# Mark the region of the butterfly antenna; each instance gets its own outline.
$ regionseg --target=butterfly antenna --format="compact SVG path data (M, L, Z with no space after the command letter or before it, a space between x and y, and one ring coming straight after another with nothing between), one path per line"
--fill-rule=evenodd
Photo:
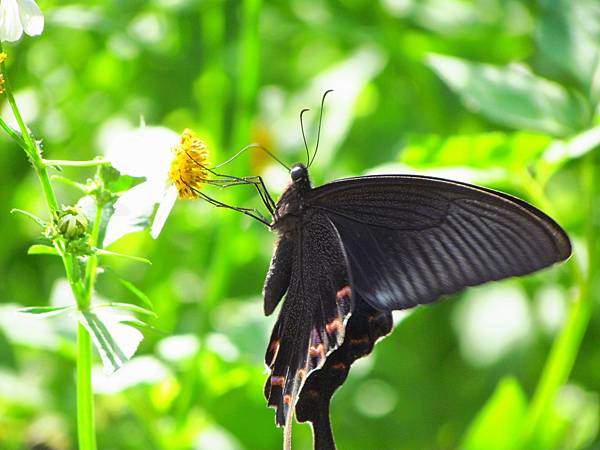
M309 163L310 159L310 154L308 146L304 128L303 121L303 114L311 109L305 108L300 112L300 122L302 135L306 151L307 157L307 164Z
M269 156L275 161L284 167L288 172L290 169L290 167L277 157L270 150L263 146L259 144L251 144L244 147L240 150L234 155L230 158L224 162L218 165L213 167L212 169L217 169L222 167L230 163L246 151L250 149L260 149Z
M330 92L333 92L333 89L329 89L324 93L322 98L320 110L319 121L317 136L317 141L316 143L315 150L311 159L310 159L307 167L311 166L316 156L318 149L320 140L320 136L322 123L324 104L326 97Z

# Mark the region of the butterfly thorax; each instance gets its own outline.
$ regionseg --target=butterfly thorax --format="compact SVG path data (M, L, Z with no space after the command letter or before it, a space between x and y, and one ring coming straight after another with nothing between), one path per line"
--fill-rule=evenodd
M288 235L296 230L297 225L300 223L299 218L304 214L304 199L306 195L312 188L306 165L299 163L294 165L290 171L291 182L284 191L277 203L272 227L280 234L284 235Z

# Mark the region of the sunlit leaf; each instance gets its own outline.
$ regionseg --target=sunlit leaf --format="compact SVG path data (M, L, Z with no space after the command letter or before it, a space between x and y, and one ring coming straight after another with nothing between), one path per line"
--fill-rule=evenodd
M515 446L527 411L527 402L525 394L517 381L512 378L505 378L499 384L494 393L473 421L467 431L460 450L517 450Z
M165 332L157 328L152 325L140 320L136 319L129 319L120 321L121 324L136 328L140 330L145 331L145 330L154 332L163 335L165 334Z
M401 152L401 161L412 166L425 168L461 166L475 168L505 167L520 166L538 158L551 142L551 138L544 135L522 132L507 133L501 132L488 132L475 134L455 135L446 137L438 135L412 135L407 138L407 145Z
M94 309L107 307L135 312L140 314L147 315L154 317L157 317L156 313L145 308L141 307L137 305L126 303L113 302L109 303L96 305L95 304Z
M105 268L103 272L108 275L115 279L121 284L139 300L145 305L148 310L153 311L154 307L152 302L148 296L132 282L123 278L113 270L109 268Z
M600 145L600 126L598 126L587 130L566 141L558 140L553 143L543 154L541 160L546 170L546 176L550 175L563 166L567 162L581 157L585 155L596 148Z
M58 307L50 306L43 306L39 307L29 307L20 309L18 313L27 314L31 314L41 316L50 316L55 315L66 312L70 310L74 309L74 306L62 306Z
M35 244L31 246L30 246L27 253L30 255L44 255L61 256L58 252L54 247L46 245L39 244Z
M84 311L79 314L79 320L90 334L93 342L101 357L105 371L110 373L116 371L127 361L132 357L144 336L135 328L123 322L128 320L122 316L111 314L104 312Z
M126 259L146 264L152 265L151 261L146 258L130 255L120 253L106 250L102 249L97 249L96 254L103 256L113 257Z
M33 221L38 225L43 228L46 226L46 222L42 219L35 215L27 211L21 209L15 208L13 208L10 212L12 213L10 214L17 213L23 215L27 217Z
M513 128L544 132L556 136L566 136L584 128L590 122L590 112L588 107L580 95L569 92L558 84L537 76L523 66L509 66L505 67L474 63L459 58L431 54L428 59L428 63L445 82L460 96L467 106L497 122Z

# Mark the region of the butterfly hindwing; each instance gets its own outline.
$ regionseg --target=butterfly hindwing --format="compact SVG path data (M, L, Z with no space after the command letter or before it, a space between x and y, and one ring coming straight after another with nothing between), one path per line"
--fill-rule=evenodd
M331 450L335 448L329 415L329 409L331 398L336 390L344 383L354 361L371 353L377 340L391 332L393 323L391 312L377 311L355 294L353 298L354 302L354 309L346 327L345 337L342 345L329 355L321 368L312 372L306 381L300 394L296 409L296 416L299 422L311 421L313 425L315 449L324 450Z
M345 323L352 309L352 302L346 256L337 232L327 217L321 214L306 214L303 219L294 240L289 283L283 304L268 346L265 361L271 372L265 386L265 393L269 406L276 407L276 421L279 426L290 425L292 413L302 386L311 372L322 366L327 355L341 345L344 339ZM277 263L274 267L276 271L285 269ZM272 273L269 279L277 279L279 273Z
M564 232L551 218L527 203L508 195L475 186L429 177L401 175L361 177L337 181L312 190L306 199L309 207L320 211L328 216L340 234L353 275L353 287L371 306L381 310L403 309L434 301L443 295L457 292L466 287L513 276L527 274L567 258L571 251L569 240Z

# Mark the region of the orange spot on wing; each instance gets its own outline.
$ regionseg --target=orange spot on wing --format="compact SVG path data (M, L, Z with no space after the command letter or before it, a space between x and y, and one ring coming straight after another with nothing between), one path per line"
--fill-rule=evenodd
M331 367L335 369L344 369L348 366L345 363L340 361L340 362L333 363Z
M339 331L343 328L343 324L341 320L339 318L335 318L325 326L327 333L331 334L335 331Z
M270 350L273 351L277 351L279 347L279 340L273 340L270 346Z
M299 369L297 373L298 373L299 378L303 379L304 378L306 374L306 370L304 368L300 368L302 369Z
M271 385L274 386L283 386L285 382L285 377L281 376L271 376Z
M368 336L364 336L360 338L350 339L350 343L353 344L362 344L367 343L369 342L369 338Z
M287 394L285 395L284 395L283 399L284 403L289 404L291 403L291 396Z
M349 298L352 292L351 288L348 284L348 286L345 286L338 291L337 291L336 295L336 299L339 301L345 298Z
M324 348L323 344L319 344L316 346L310 346L309 351L310 356L313 357L323 356L324 354Z

